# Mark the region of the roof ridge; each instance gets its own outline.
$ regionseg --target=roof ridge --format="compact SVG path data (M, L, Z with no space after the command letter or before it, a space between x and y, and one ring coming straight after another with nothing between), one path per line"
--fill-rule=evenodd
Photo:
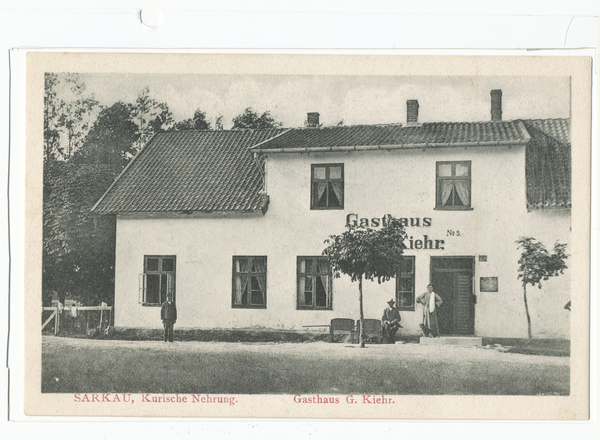
M388 123L370 124L366 123L364 124L342 125L331 125L316 127L308 127L304 126L300 127L293 127L290 129L297 130L314 130L329 129L333 129L340 128L338 129L358 127L373 126L383 126L381 127L390 126L403 126L403 123Z
M156 134L175 133L188 133L192 132L197 133L212 133L235 132L244 132L250 131L254 132L271 130L275 131L282 130L286 130L290 128L284 127L273 127L271 128L258 128L228 129L185 129L181 130L169 129L162 131Z

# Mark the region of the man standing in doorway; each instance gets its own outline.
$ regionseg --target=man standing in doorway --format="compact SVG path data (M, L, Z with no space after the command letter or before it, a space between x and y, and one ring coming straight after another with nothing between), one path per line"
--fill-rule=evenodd
M161 311L161 319L163 323L164 327L164 342L173 342L173 327L176 321L177 317L177 312L175 304L173 301L172 294L167 294L166 301L162 304Z
M388 344L394 344L395 340L395 335L398 329L401 327L400 322L401 318L398 310L394 306L395 302L392 298L388 302L388 306L383 312L381 323L383 343Z
M429 284L427 287L427 292L425 292L416 299L416 302L423 305L423 322L420 326L423 336L432 337L439 337L439 328L436 309L442 305L443 301L433 290L433 285Z

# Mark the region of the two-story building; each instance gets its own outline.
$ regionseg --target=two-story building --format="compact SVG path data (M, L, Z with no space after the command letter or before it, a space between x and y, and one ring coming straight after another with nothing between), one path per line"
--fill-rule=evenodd
M174 294L179 313L177 327L216 328L254 328L303 330L304 326L327 323L333 318L359 318L358 286L346 277L334 278L322 254L328 236L341 233L349 223L376 228L384 226L390 216L402 219L408 231L406 250L397 279L384 283L364 283L365 318L379 318L389 298L394 298L400 308L404 334L418 334L422 313L414 299L431 283L445 302L439 310L441 333L504 337L527 337L522 285L517 278L519 254L515 241L522 236L533 236L551 248L556 240L569 243L571 195L570 120L562 119L502 121L501 91L492 91L491 120L482 122L449 122L419 123L417 100L407 100L407 122L400 124L320 127L318 113L308 114L308 127L287 129L164 132L155 136L129 165L93 208L96 213L117 215L115 295L115 326L120 327L160 327L159 307L168 291ZM534 336L569 338L569 314L563 307L570 298L570 276L569 272L545 282L542 289L530 288L528 297Z

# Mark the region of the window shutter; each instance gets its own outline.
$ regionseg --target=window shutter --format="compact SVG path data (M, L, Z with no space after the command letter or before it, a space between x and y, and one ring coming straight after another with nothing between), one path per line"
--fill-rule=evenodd
M146 291L146 275L144 274L139 274L139 292L138 303L142 305L145 301Z
M173 297L174 299L174 274L172 273L167 273L167 294L171 294Z

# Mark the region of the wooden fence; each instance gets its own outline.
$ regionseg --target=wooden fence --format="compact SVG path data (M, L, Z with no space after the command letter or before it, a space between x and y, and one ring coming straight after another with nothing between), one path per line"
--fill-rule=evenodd
M61 317L66 313L70 316L75 317L80 316L80 312L84 312L86 319L86 333L89 333L89 329L90 319L89 312L100 312L100 317L98 322L98 326L92 326L92 328L96 328L100 331L103 331L107 325L113 325L113 306L74 306L66 307L59 304L58 306L46 307L42 307L42 313L50 311L52 312L48 318L43 322L41 330L43 331L53 320L54 322L54 334L57 335L60 330L61 322Z

